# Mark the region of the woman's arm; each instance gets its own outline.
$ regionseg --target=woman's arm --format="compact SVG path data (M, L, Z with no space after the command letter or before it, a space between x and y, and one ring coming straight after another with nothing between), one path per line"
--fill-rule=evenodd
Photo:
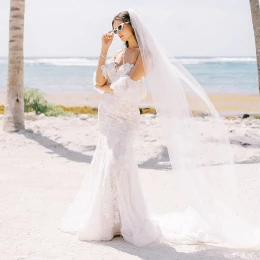
M144 66L142 60L140 52L136 62L134 66L131 70L129 74L129 77L133 80L137 80L135 81L142 79L140 78L145 77L145 73Z
M102 57L104 56L102 55L107 56L108 50L113 40L114 34L111 29L108 33L102 35L102 41L101 54L99 57L99 58L96 71L96 80L97 85L104 85L107 81L107 80L102 73L102 71L100 67L105 64L106 60L106 57Z
M100 66L101 67L104 63L105 65L106 60L107 59L101 56L99 56L99 58L96 70L96 78L95 80L97 84L102 85L106 83L107 81L107 80L102 73ZM101 53L105 55L106 56L108 51L109 50L105 49L101 48Z
M111 82L110 84L106 84L101 86L100 85L96 85L96 89L97 88L101 90L106 92L110 92L113 93L113 89L110 88Z

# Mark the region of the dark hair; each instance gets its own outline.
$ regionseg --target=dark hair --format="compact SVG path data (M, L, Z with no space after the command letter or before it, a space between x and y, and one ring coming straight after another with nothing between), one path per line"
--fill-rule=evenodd
M114 17L112 21L112 26L113 28L114 21L117 20L124 22L129 22L128 24L131 26L132 32L136 40L137 41L136 37L135 32L132 26L129 13L128 11L123 11L121 12ZM128 49L129 45L128 41L126 41L126 42L126 46Z

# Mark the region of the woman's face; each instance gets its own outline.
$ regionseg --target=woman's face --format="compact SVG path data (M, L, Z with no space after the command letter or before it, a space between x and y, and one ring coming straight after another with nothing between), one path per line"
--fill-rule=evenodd
M117 31L118 37L124 42L128 41L129 39L129 38L133 37L133 35L132 30L130 25L126 23L124 23L124 26L122 31ZM115 20L113 26L113 28L116 28L122 23L124 22L120 20Z

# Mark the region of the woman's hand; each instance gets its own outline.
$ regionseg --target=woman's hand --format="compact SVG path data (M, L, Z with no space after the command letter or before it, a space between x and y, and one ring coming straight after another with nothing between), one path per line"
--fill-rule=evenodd
M113 40L114 36L113 30L111 30L106 33L102 35L102 49L107 50L108 50Z

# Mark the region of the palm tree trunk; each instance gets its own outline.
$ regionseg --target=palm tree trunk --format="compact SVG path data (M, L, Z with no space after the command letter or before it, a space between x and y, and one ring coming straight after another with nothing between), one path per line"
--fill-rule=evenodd
M24 129L24 78L24 67L23 46L24 24L24 18L25 0L11 0L10 10L9 31L9 43L8 80L7 93L5 105L4 120L3 130L7 132L11 132L18 131Z
M254 31L255 38L256 54L257 60L258 76L258 80L259 94L260 92L260 13L259 4L259 0L250 0L251 12L252 16L252 20Z

